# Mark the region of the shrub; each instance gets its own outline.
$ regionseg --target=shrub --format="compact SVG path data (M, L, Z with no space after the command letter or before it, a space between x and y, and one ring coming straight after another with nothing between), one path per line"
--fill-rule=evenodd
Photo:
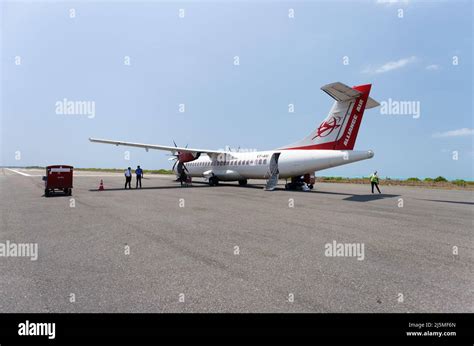
M466 186L466 181L462 179L455 179L457 180L453 180L452 183L458 186Z
M428 177L423 180L426 182L433 182L433 179Z
M447 179L441 176L439 176L435 178L434 181L435 182L447 182Z
M418 182L422 181L418 178L416 177L413 177L409 178L405 181L410 182Z
M160 169L158 170L145 170L144 173L159 174L176 174L171 170L164 169Z

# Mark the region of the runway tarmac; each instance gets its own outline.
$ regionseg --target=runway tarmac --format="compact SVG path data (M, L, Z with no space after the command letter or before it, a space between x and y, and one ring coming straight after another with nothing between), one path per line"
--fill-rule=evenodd
M371 195L369 185L317 183L313 192L291 192L281 189L271 192L263 191L263 181L251 181L249 187L239 187L236 182L213 187L196 180L192 187L182 188L173 181L174 177L161 175L145 176L142 190L124 190L122 174L75 172L73 196L43 197L42 170L0 169L1 242L37 243L38 259L33 261L25 257L0 257L0 312L474 312L473 237L474 196L472 191L444 190L389 186L381 186L383 194ZM363 248L363 256L327 256L333 243L353 244ZM96 191L102 177L106 191Z

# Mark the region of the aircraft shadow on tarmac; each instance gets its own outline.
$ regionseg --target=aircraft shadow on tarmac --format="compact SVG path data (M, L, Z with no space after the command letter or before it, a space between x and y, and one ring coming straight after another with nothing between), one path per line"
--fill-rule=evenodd
M460 201L442 200L424 199L419 199L419 200L435 202L448 203L459 204L474 205L474 202L464 201Z
M349 201L362 202L366 202L375 200L379 200L387 198L391 198L400 196L401 195L387 194L367 194L365 195L353 195L350 197L344 199L344 200Z
M396 194L373 194L357 195L346 193L344 193L323 191L317 190L306 191L298 190L293 190L290 192L306 193L327 194L331 195L335 195L348 196L342 200L348 201L361 202L366 202L370 201L396 197L401 196ZM248 184L239 188L246 188L263 189L264 184L258 185L252 185ZM283 188L276 188L275 191L287 191ZM230 184L220 184L223 186L237 186Z
M182 189L191 188L201 188L206 187L207 183L206 185L195 186L193 182L193 185L183 186L178 185L174 186L155 186L138 188L138 189L134 188L134 187L130 189L124 189L123 187L117 188L106 188L101 191L120 191L129 190L133 191L146 190L158 190L175 189L179 189L184 188ZM102 190L97 189L89 189L90 192L98 192Z
M315 190L311 191L301 191L293 190L290 192L305 193L309 193L324 194L335 195L348 196L342 200L348 201L359 202L366 202L370 201L383 199L388 198L398 197L400 195L388 194L375 194L357 195L346 193L332 192ZM140 190L159 190L189 188L204 188L208 187L210 188L207 182L193 182L192 185L184 186L178 185L180 184L175 185L148 187L144 187ZM262 190L265 185L263 184L250 184L243 186L238 186L239 188L248 189L255 189ZM228 183L224 183L220 182L218 186L227 187L237 187L237 185ZM120 187L121 188L108 188L103 191L124 191L124 188ZM287 191L283 188L276 188L275 191ZM101 190L95 189L89 189L90 192L97 192ZM132 188L131 190L137 191L141 189ZM211 187L214 189L217 187Z

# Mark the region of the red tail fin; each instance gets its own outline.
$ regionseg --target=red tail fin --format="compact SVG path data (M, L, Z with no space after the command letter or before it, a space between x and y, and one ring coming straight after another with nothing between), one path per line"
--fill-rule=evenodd
M345 127L342 136L340 136L335 144L334 150L353 150L359 129L366 106L371 87L371 83L366 85L356 86L353 89L361 92L361 94L355 101L350 115L348 119Z
M378 103L369 97L371 88L371 84L356 86L351 88L341 83L332 83L321 88L336 100L327 117L309 136L300 141L281 149L315 149L338 150L353 150L365 108L366 109L378 106Z

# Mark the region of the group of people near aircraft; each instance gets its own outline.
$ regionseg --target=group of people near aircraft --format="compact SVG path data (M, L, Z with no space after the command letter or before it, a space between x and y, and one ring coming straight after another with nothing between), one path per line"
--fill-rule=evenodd
M130 190L131 188L132 172L131 167L129 167L125 170L124 174L125 178L125 189L127 189L127 184ZM137 166L136 171L135 169L136 181L136 186L137 190L139 185L141 189L142 187L142 185L141 180L143 176L143 171L140 166Z

